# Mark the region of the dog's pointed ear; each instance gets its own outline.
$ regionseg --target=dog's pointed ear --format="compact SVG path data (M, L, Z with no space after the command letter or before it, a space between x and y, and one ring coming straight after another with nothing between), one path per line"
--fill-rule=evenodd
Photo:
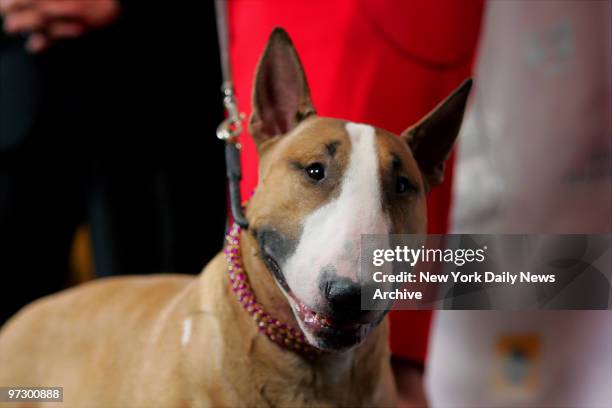
M444 163L450 154L452 147L460 129L467 100L472 84L472 79L467 79L456 90L421 120L417 123L402 133L402 137L406 140L421 171L428 189L442 182L444 175Z
M309 90L301 62L290 38L282 28L275 28L271 34L256 71L253 93L253 109L249 122L249 131L258 146L265 140L289 132L301 121L311 115L315 114L315 110L312 105Z

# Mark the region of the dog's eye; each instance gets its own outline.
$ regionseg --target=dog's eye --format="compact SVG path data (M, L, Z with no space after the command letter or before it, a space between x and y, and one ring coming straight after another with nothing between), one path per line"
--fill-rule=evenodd
M407 193L411 191L415 191L417 189L416 188L407 178L402 176L398 176L396 179L396 194L402 195Z
M324 166L320 163L315 163L311 164L305 168L305 170L308 176L312 179L318 181L322 180L325 176L325 170Z

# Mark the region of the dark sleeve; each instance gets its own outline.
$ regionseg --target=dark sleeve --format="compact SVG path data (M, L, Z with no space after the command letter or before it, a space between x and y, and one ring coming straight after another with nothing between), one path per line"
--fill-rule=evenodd
M4 20L0 17L0 153L16 146L24 141L33 124L39 91L37 86L36 69L33 57L25 51L25 35L7 35L1 28Z

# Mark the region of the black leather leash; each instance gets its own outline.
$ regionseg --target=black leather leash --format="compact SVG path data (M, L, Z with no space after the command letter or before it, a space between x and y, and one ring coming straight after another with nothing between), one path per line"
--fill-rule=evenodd
M238 110L231 74L227 9L227 0L215 0L215 6L217 27L223 83L221 89L223 96L223 102L227 118L218 126L216 133L218 138L225 142L225 156L231 212L235 222L243 229L248 229L248 222L244 214L240 190L241 171L240 152L241 146L238 139L243 130L242 121L245 117Z

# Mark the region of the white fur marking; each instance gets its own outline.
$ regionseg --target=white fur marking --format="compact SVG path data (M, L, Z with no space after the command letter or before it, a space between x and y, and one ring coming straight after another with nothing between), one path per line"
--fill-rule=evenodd
M339 197L317 209L305 219L302 234L295 252L287 261L283 268L286 274L288 284L299 298L308 304L315 305L320 298L319 281L321 272L328 266L334 266L337 276L357 280L359 268L359 254L362 234L387 234L389 230L389 220L382 210L378 155L376 145L375 129L368 125L349 123L345 127L352 145L348 165L344 174Z
M192 326L192 322L191 318L187 318L183 321L182 330L181 343L183 347L187 345L189 342L191 336Z

